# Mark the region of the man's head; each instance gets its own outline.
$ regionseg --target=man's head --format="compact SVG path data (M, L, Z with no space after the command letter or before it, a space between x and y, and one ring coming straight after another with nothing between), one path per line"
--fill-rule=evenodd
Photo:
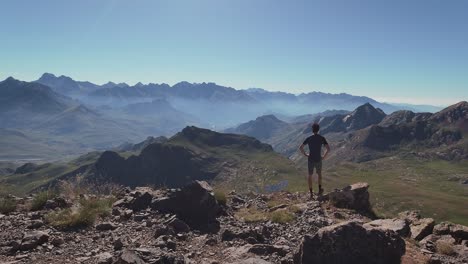
M320 129L320 127L318 123L313 123L312 127L312 131L314 134L318 133L318 132Z

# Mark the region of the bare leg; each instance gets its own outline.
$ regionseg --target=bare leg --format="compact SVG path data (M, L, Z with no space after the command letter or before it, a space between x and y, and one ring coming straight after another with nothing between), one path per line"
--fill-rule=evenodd
M311 197L312 197L312 182L313 184L312 179L313 174L308 174L308 178L307 179L308 181L308 185Z
M318 174L318 178L319 192L318 191L320 197L321 194L322 196L323 191L322 186L322 173L320 172L316 173Z

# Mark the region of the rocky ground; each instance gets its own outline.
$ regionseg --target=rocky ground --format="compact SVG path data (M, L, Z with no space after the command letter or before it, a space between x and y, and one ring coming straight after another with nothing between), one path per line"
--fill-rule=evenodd
M62 229L50 224L47 215L64 207L73 207L73 203L61 197L48 201L45 209L38 211L17 210L6 215L0 214L0 263L230 263L399 263L468 263L468 227L445 222L436 225L431 218L423 218L416 212L404 212L394 219L375 219L369 203L368 185L364 183L355 184L328 194L318 201L309 199L307 194L282 192L271 194L254 194L242 195L232 192L223 197L215 197L210 186L204 182L195 182L180 190L154 190L149 188L125 189L119 192L109 215L98 219L95 223L86 227ZM19 203L27 203L28 198L17 198ZM93 199L85 196L81 199Z

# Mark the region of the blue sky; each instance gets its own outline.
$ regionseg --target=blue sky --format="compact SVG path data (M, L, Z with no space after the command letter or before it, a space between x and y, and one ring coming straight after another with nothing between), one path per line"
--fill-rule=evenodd
M33 1L17 0L0 0L0 80L10 76L24 80L35 80L44 72L67 75L77 80L87 80L97 83L104 83L108 81L135 83L139 81L172 84L184 80L192 82L210 81L240 89L253 87L297 93L315 91L364 95L384 101L444 105L468 99L468 0L437 1L429 0L359 0L286 1L266 0L163 0L82 0L78 1L50 0Z

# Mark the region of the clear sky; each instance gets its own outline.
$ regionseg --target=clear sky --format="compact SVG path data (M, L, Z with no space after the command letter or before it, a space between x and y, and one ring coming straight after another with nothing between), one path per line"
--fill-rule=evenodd
M24 80L35 80L44 72L70 76L75 79L103 83L109 81L135 83L139 81L172 84L184 80L191 82L212 82L240 89L253 87L297 93L315 91L335 93L344 92L356 95L363 95L390 102L423 103L444 105L468 99L468 0L462 0L320 0L287 1L267 0L79 0L0 0L0 80L10 76Z

